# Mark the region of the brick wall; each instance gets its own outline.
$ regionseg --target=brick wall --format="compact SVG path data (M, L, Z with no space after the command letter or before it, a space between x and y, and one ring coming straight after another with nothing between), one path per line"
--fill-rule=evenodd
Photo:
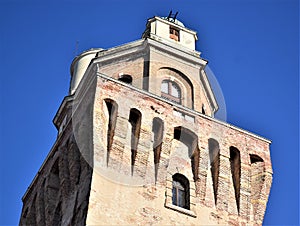
M112 50L107 55L104 50L92 63L80 83L69 105L60 107L55 123L59 126L66 115L66 122L46 160L24 196L20 225L47 225L52 224L75 225L149 224L168 225L214 225L218 224L229 225L261 225L264 215L272 181L272 170L268 140L213 118L213 105L208 98L209 94L202 83L201 78L206 61L194 58L182 52L177 55L146 44L147 39L138 46L132 44ZM176 104L160 97L161 93L160 86L163 79L169 79L178 83L182 92L182 105ZM174 202L174 175L182 175L186 180L182 189L189 197L184 197L189 206L183 208ZM132 85L117 80L123 73L132 76ZM205 115L201 113L203 104L206 108ZM126 52L133 45L136 51ZM157 121L161 123L160 129L155 128Z
M94 109L94 139L95 162L106 162L99 156L106 156L106 143L107 124L107 110L104 100L108 97L118 103L118 111L116 125L109 162L108 166L99 164L94 168L98 175L93 174L92 190L88 215L87 222L93 224L137 224L142 222L164 224L182 223L187 224L246 224L256 225L262 222L271 183L271 176L272 172L269 153L269 143L264 139L197 113L187 112L195 118L195 122L190 122L173 114L174 108L184 112L184 109L162 101L124 85L98 77ZM190 211L178 208L172 204L172 176L176 173L181 173L188 178L190 185ZM141 112L141 127L136 159L134 163L133 175L130 174L131 164L130 134L129 111L134 108ZM193 166L192 155L183 140L177 139L174 130L179 127L187 129L196 135L199 154L197 155L198 167L196 178L193 174ZM154 155L154 136L152 127L154 118L160 118L164 124L161 152L159 164L155 166ZM214 188L209 153L209 139L217 140L219 147L219 153L216 164L219 168L219 172L215 175L217 183L217 188L214 196ZM253 153L263 159L263 163L251 163ZM233 147L240 155L240 159L236 161L230 152ZM109 196L106 192L105 187L109 187L112 192ZM103 208L107 210L103 212L97 211L94 207ZM155 181L155 168L158 168L156 184ZM263 180L269 176L270 180ZM141 221L142 216L147 218ZM116 192L123 193L118 195ZM264 166L255 166L260 164Z

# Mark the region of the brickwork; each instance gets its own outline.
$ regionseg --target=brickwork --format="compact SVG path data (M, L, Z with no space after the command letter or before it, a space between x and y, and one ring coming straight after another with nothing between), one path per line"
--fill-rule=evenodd
M92 139L91 133L86 133L91 130L90 124L92 109L82 111L87 108L88 103L92 103L92 99L93 95L86 95L82 102L81 106L69 104L63 105L65 106L62 110L62 114L67 115L68 123L64 128L63 132L60 133L53 147L44 163L23 198L23 207L19 225L85 225L92 174L92 166L88 161L88 153L92 153L91 147L86 146L86 151L82 151L83 146L77 143L82 142L78 137L86 138L88 145ZM72 108L79 109L72 114ZM79 134L73 133L75 127Z
M270 162L268 144L265 140L230 126L211 119L195 112L195 123L188 122L180 117L173 116L174 106L163 101L151 97L116 82L102 80L99 76L97 87L98 91L95 100L95 112L107 111L102 99L109 98L114 99L118 105L119 112L122 116L122 120L117 120L116 129L113 145L118 146L118 156L113 160L117 161L115 165L124 166L112 170L117 174L129 176L130 158L125 159L119 157L125 155L130 156L130 140L126 138L130 133L128 118L131 108L139 109L142 115L142 127L140 135L141 139L138 146L138 157L135 163L135 170L131 178L108 185L120 189L122 193L133 192L131 187L121 184L128 183L140 183L141 187L135 187L134 192L144 193L142 185L149 186L161 191L161 195L157 195L159 199L164 199L164 205L145 203L143 199L134 198L134 203L145 208L152 207L160 212L160 223L170 223L168 216L174 211L190 216L184 224L216 224L221 222L235 224L261 224L264 216L260 214L264 211L269 190L265 189L262 195L262 186L269 189L271 181L264 182L261 176L256 176L259 172L271 175L271 168L254 166L261 163L251 163L250 150L244 147L254 147L256 155L265 157L264 161L270 166ZM179 172L189 178L191 199L191 212L172 208L172 175ZM174 137L174 128L179 126L186 128L194 132L198 136L199 157L199 167L197 180L194 180L191 157L188 147ZM216 138L222 130L222 137L218 140L220 152L219 157L219 168L217 196L217 203L214 202L213 187L210 165L208 141L212 137ZM154 185L155 177L153 151L153 142L151 125L154 118L161 118L164 123L162 150L158 168L158 173L156 185ZM233 146L240 154L240 169L235 167L238 163L232 164L230 158L230 150ZM93 209L89 209L88 222L101 223L103 218L108 218L102 214L95 215ZM137 223L141 220L137 217L127 222L125 215L122 221L109 219L116 224L122 222L127 224ZM101 189L95 184L91 184L94 191L91 195L90 200L96 200L95 196ZM119 214L130 214L132 208L124 204L124 211L119 210ZM122 206L122 201L115 197L110 201L104 197L110 209L114 199ZM98 136L95 144L105 142L105 138ZM96 126L95 134L101 134L102 126ZM104 169L99 167L97 177L99 181L102 173ZM200 213L203 208L209 210L206 216ZM236 181L240 180L239 185L234 185L232 173ZM97 152L107 151L105 149L95 150ZM123 94L130 91L131 95L127 96ZM99 119L95 117L95 122L101 123ZM197 222L199 214L203 217ZM256 188L258 184L262 184L259 188ZM126 164L128 171L124 170ZM235 201L238 196L240 201ZM152 223L157 222L153 219Z
M88 222L103 224L109 223L120 224L124 223L128 224L144 222L150 223L167 224L174 222L181 223L182 215L187 216L182 223L194 224L207 223L215 224L220 223L232 224L245 223L261 224L271 183L271 172L268 145L264 140L211 119L195 112L195 123L188 122L184 119L173 115L174 108L182 111L186 110L155 98L113 81L106 81L98 76L92 123L87 119L78 116L80 120L72 119L80 122L78 129L82 139L87 139L86 131L93 130L93 143L95 170L93 174L85 159L91 155L86 153L82 157L82 146L78 147L74 136L69 138L54 151L54 155L46 163L43 169L48 175L44 181L40 177L35 181L35 185L24 201L23 213L20 221L20 225L31 224L41 224L53 221L58 218L62 222L77 222L79 216L86 217ZM191 199L190 204L190 211L174 207L172 203L172 175L179 172L189 178ZM193 174L191 157L188 146L184 145L181 141L174 138L174 130L177 126L186 128L196 134L197 138L199 154L197 180ZM131 154L129 113L132 108L139 109L142 115L140 135L133 174L131 177ZM233 145L237 146L241 156L240 200L239 214L236 198L230 161L230 149ZM218 188L215 197L209 153L209 139L218 137L221 130L223 138L218 140L219 148L219 174L216 174ZM160 157L157 166L157 178L155 174L155 166L153 148L154 141L152 128L153 118L160 118L164 123L164 127ZM105 101L108 97L118 105L115 130L111 147L111 153L107 156L107 134L109 113ZM109 196L101 196L102 189L95 183L96 178L101 181L101 187L108 187L117 191L121 190L124 195L120 197L114 193ZM143 195L133 198L134 205L122 203L126 195L132 192ZM121 184L108 182L106 178L117 173ZM115 202L124 207L124 211L119 211L120 218L116 218L114 210L118 207L111 205ZM106 208L105 215L99 213L95 208ZM124 183L131 183L144 186L127 187ZM156 192L152 199L153 194L149 194L149 189ZM104 168L111 169L105 175ZM92 128L85 124L94 124ZM112 220L107 214L114 216ZM143 215L148 216L141 221ZM64 132L68 135L68 128ZM73 206L71 209L65 206Z
M96 53L74 93L65 98L54 119L54 123L59 131L57 139L47 158L24 196L20 225L175 225L262 225L263 219L272 182L272 168L269 149L270 141L261 137L213 118L218 106L204 70L207 62L201 58L199 53L172 44L149 38ZM179 93L180 102L171 101L162 96L162 83L164 79L176 83L176 88L168 86L168 95Z
M89 193L91 174L92 170L83 158L78 156L81 155L77 149L70 148L63 151L57 150L58 155L52 157L44 166L41 172L45 177L38 176L33 187L29 191L30 193L26 195L26 199L22 199L24 204L20 221L20 225L58 225L57 223L65 225L69 224L76 225L80 223L84 224L84 220L86 216L87 208L87 198ZM67 152L71 153L71 155L77 155L78 159L71 160L69 165L64 165L63 160L63 156L68 156ZM63 175L67 168L73 176ZM58 175L54 175L58 172L53 173L53 170L59 170ZM82 217L77 213L82 212ZM72 146L77 145L72 142ZM55 158L57 162L53 162ZM63 180L58 179L63 177Z

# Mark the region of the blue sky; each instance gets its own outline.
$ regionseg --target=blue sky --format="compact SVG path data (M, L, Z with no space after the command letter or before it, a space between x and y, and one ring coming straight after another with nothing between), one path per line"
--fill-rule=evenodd
M77 53L93 47L108 48L139 39L145 28L146 20L154 15L166 16L170 10L179 11L178 17L186 26L198 32L197 50L202 51L202 57L209 61L209 66L214 73L221 87L226 101L228 122L273 140L271 151L274 174L274 179L264 223L266 225L299 225L299 203L299 3L295 0L231 0L149 1L143 0L113 1L73 1L69 0L53 1L34 1L0 0L0 62L1 68L0 81L0 148L1 152L0 165L0 225L18 224L22 204L21 198L34 177L54 142L56 137L56 131L52 120L63 98L67 94L70 78L69 67L76 53L76 41L79 41Z

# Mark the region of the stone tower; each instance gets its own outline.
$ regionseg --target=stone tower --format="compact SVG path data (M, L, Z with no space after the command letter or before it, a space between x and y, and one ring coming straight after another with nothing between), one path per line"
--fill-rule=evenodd
M55 116L53 121L58 130L58 136L46 159L22 199L24 203L19 225L142 225L146 224L169 225L261 225L263 220L272 180L272 171L269 147L271 142L264 138L214 118L214 114L218 109L218 104L205 71L206 61L200 57L200 52L195 50L196 32L185 27L175 16L170 15L166 17L155 17L148 19L145 31L140 40L110 49L92 49L82 53L73 60L71 67L71 81L69 95L65 97Z

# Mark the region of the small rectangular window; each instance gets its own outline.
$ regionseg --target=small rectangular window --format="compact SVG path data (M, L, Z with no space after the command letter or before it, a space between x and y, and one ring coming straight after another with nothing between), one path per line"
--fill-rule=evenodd
M179 30L173 27L170 27L170 38L176 41L180 41Z

